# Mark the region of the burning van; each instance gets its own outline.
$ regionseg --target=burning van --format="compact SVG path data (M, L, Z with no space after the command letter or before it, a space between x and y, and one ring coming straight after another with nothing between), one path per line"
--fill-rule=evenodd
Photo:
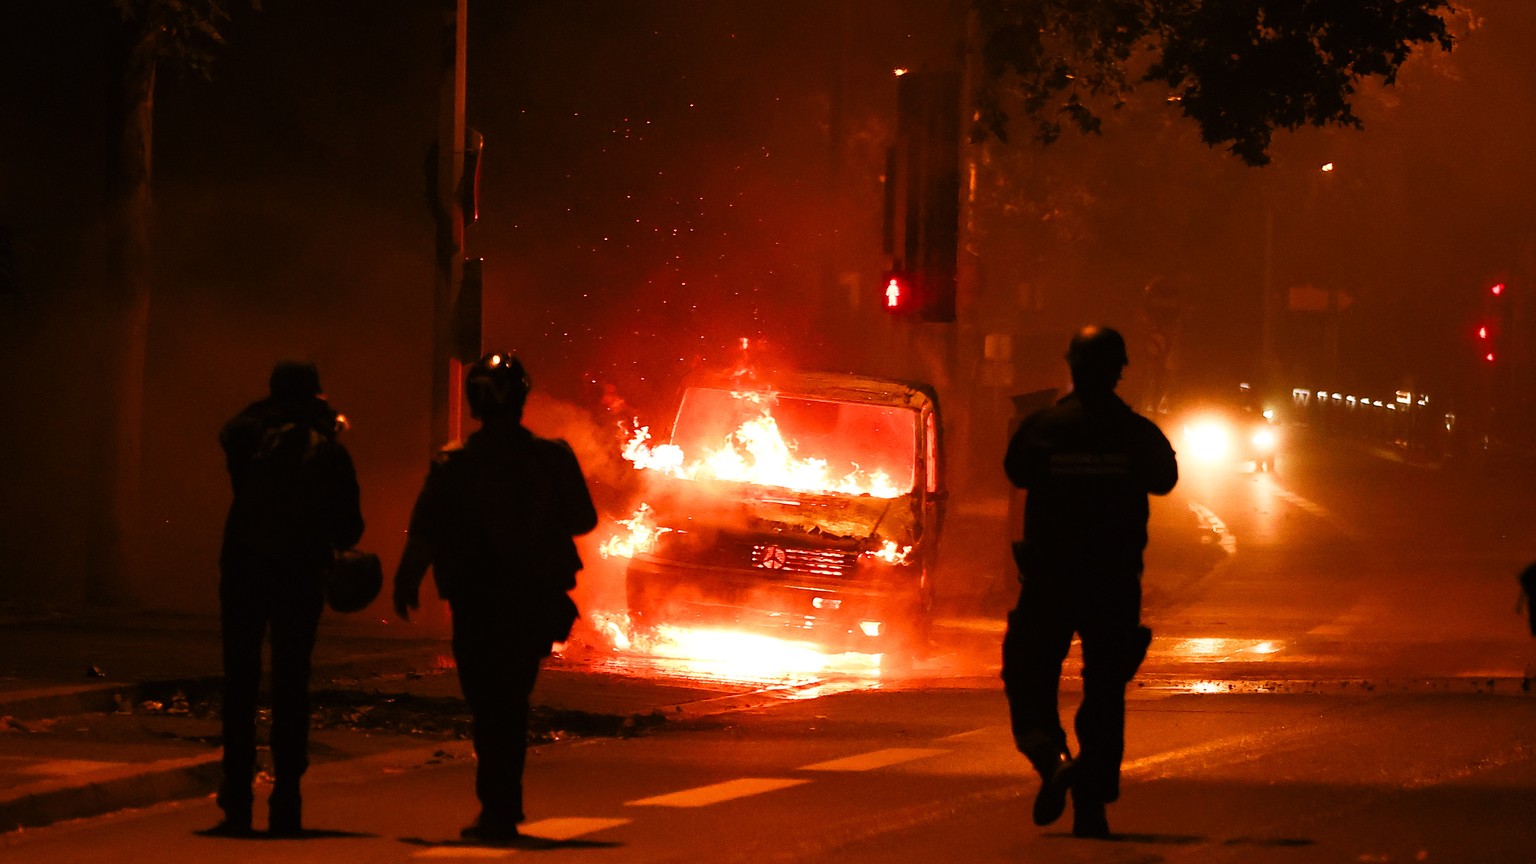
M925 644L934 594L933 577L945 499L940 415L935 391L927 385L836 373L798 373L773 379L771 387L724 379L696 381L684 389L668 440L653 444L646 429L638 429L624 455L646 474L645 501L607 548L628 558L626 585L631 622L642 628L663 624L712 623L772 630L846 650L875 652L920 650Z

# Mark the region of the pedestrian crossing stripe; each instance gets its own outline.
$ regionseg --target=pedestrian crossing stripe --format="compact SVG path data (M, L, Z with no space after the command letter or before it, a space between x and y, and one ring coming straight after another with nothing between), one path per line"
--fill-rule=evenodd
M560 841L569 839L627 824L632 820L621 818L569 817L558 817L524 823L519 827L520 833L530 837Z
M436 846L413 853L412 858L419 859L465 859L484 860L508 858L517 852L514 849L474 846Z
M971 730L942 737L938 741L953 742L966 742L976 740L981 740L995 737L1000 738L1009 738L1011 734L1011 728L1003 725L996 725Z
M808 783L807 779L789 778L741 778L672 793L626 802L626 806L703 807L735 799L764 793Z
M950 752L946 750L930 748L889 748L803 766L798 770L807 771L852 772L873 770Z
M632 822L626 818L558 817L524 823L519 826L519 832L528 840L563 841ZM412 854L412 858L429 859L462 859L489 860L510 857L517 849L469 845L448 845L428 848Z

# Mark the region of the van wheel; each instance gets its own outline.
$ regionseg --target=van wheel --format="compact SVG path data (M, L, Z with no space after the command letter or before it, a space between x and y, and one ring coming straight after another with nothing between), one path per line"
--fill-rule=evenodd
M931 602L920 595L912 598L902 606L902 610L896 620L890 621L882 638L885 667L898 674L911 671L914 665L929 656L932 627L932 615Z

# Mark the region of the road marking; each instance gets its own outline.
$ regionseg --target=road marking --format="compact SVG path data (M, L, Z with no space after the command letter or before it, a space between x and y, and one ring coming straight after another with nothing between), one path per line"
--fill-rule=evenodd
M805 779L775 778L741 778L658 796L626 802L626 806L702 807L735 799L769 792L810 782Z
M1356 625L1340 623L1336 624L1321 625L1313 628L1307 631L1307 635L1318 636L1341 636L1350 634L1356 629Z
M1356 631L1360 625L1379 620L1391 620L1390 609L1384 605L1373 601L1362 600L1353 605L1349 611L1334 617L1329 622L1310 629L1306 633L1313 636L1334 637L1349 635Z
M632 822L625 818L557 817L522 824L518 829L526 840L563 841ZM486 860L507 858L516 853L518 849L468 845L433 846L415 853L410 857L424 859L467 859Z
M934 626L952 630L967 632L988 633L1002 634L1006 629L1006 620L996 616L985 617L947 618L937 618L932 621Z
M948 741L959 742L977 739L997 737L1001 738L1006 737L1011 739L1011 726L995 725L954 734L937 739L939 741Z
M846 772L874 770L949 752L948 750L928 748L889 748L866 753L802 766L799 770L806 771L821 771Z
M570 817L558 817L526 823L520 826L520 832L531 837L555 840L566 840L587 834L626 824L633 820L622 818Z
M1190 502L1189 507L1206 526L1210 532L1218 538L1218 545L1228 556L1236 554L1236 538L1216 513L1209 508L1197 502Z
M466 846L440 846L428 848L414 853L411 857L422 859L501 859L510 857L516 853L516 849L506 849L490 847Z
M1346 538L1352 540L1360 540L1364 536L1342 521L1326 508L1304 497L1277 486L1274 490L1275 494L1279 497L1321 521L1326 522Z

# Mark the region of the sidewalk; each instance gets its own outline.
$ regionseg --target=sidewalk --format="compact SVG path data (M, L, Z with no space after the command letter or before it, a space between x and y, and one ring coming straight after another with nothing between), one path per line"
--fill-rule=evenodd
M150 613L88 613L80 615L0 620L0 832L214 793L220 777L217 696L221 678L218 624L215 618ZM397 637L376 623L326 616L314 656L311 757L316 764L372 757L394 751L446 748L458 757L468 756L468 713L460 697L446 638L423 638L416 629ZM690 712L707 713L751 692L751 687L676 680L642 680L600 672L565 657L548 660L534 695L533 731L544 741L592 735L624 735Z

